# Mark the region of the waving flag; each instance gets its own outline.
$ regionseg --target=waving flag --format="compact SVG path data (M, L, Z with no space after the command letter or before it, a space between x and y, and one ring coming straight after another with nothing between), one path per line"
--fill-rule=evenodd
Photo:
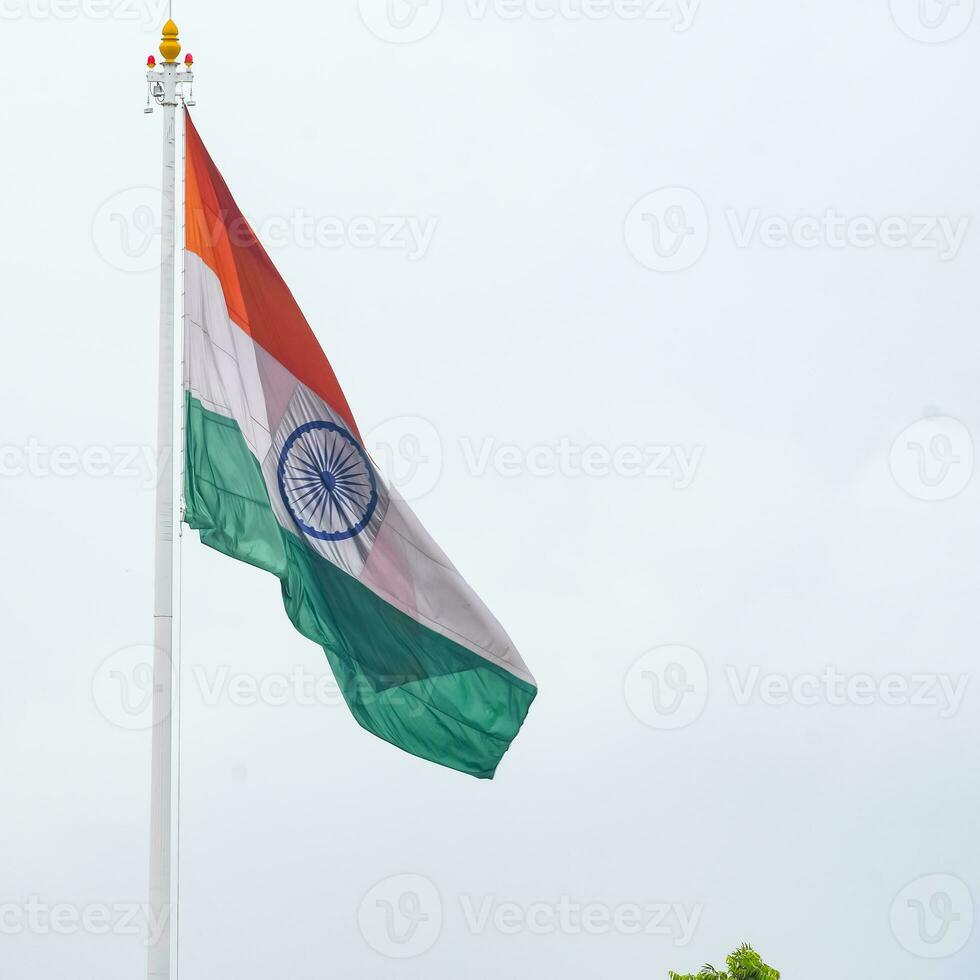
M297 630L322 646L349 706L360 726L412 754L479 777L490 778L519 729L536 694L536 683L503 629L369 459L350 408L324 352L287 287L235 203L188 116L186 149L185 336L186 521L209 547L275 574L281 581L285 610Z

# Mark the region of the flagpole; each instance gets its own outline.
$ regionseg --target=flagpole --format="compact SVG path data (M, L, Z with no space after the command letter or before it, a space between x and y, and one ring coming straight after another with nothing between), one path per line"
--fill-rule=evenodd
M178 699L179 653L175 643L174 625L179 595L175 587L175 529L179 526L174 479L174 461L176 409L175 348L176 182L176 117L184 83L193 80L189 69L179 71L176 59L181 49L176 25L168 19L159 49L164 62L157 69L154 58L148 59L148 111L153 112L153 102L163 110L160 314L157 434L158 472L155 513L154 625L153 707L149 878L149 909L159 927L159 937L148 945L147 970L148 980L177 980L177 838L179 790L179 748Z

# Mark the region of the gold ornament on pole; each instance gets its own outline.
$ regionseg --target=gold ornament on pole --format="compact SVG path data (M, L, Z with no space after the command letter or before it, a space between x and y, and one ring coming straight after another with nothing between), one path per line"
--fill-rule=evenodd
M181 50L181 46L178 39L179 29L171 18L164 26L162 32L162 38L159 48L160 53L166 63L174 64Z

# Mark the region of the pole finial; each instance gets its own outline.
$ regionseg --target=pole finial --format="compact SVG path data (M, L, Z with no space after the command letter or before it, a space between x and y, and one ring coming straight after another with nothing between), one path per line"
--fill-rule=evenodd
M171 18L164 26L162 32L162 38L159 48L160 53L166 63L173 64L182 49L178 39L179 29Z

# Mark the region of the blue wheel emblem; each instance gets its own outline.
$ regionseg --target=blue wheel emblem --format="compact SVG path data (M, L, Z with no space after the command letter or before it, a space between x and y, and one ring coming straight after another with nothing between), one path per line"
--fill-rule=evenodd
M378 503L378 488L372 465L361 446L347 430L331 422L315 421L300 426L287 438L280 455L277 473L281 496L293 520L306 535L320 540L337 541L353 538L363 532L373 515Z

